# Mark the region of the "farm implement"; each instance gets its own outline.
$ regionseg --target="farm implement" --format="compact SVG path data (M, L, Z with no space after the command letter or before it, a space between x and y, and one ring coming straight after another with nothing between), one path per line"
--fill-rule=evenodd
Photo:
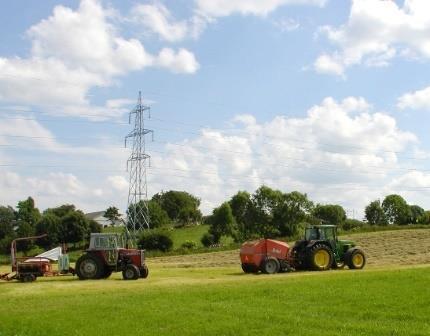
M66 275L74 274L74 269L70 267L68 255L64 253L65 251L64 247L58 247L33 257L17 257L17 242L22 241L28 241L40 239L48 236L45 234L37 236L18 238L12 241L11 246L11 273L0 274L0 280L18 280L24 282L30 282L34 281L39 277ZM58 262L58 270L53 269L53 262Z
M305 229L305 238L296 242L291 249L287 243L270 239L263 239L255 241L246 242L241 246L240 255L242 268L245 273L257 273L260 271L264 273L269 274L294 270L315 270L320 271L327 270L331 268L342 268L346 265L351 269L362 269L365 265L366 261L366 257L364 253L354 242L347 240L339 240L337 236L337 228L333 225L315 225Z

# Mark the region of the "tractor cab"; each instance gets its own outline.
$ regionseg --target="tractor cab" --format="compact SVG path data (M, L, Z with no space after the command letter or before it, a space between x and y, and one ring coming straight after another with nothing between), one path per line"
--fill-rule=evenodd
M92 233L90 239L89 250L97 250L116 249L123 248L124 246L123 239L121 235L114 233Z

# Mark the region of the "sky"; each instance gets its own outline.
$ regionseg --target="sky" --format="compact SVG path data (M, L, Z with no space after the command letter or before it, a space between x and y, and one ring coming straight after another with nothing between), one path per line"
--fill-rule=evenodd
M148 196L164 190L185 190L201 198L201 210L206 214L240 190L252 192L263 184L286 192L301 191L316 203L342 205L350 217L362 219L364 206L393 192L401 195L409 202L430 210L430 68L430 2L425 0L392 1L388 0L198 0L113 1L101 0L59 1L17 0L2 3L0 14L0 204L15 206L19 200L32 196L40 210L70 202L86 212L103 210L112 204L124 212L127 204L128 182L126 162L131 150L124 147L124 138L132 128L128 123L128 114L135 107L140 90L145 104L152 107L144 126L154 131L154 139L147 138L147 152L151 157L148 173Z

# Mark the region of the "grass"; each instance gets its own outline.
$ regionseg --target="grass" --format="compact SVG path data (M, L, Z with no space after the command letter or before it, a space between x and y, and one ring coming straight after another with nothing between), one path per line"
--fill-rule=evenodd
M244 275L237 266L188 269L182 268L161 268L152 262L150 278L131 282L119 280L119 274L107 280L81 282L72 278L52 279L38 279L36 283L26 284L12 282L0 284L0 336L15 335L188 335L359 335L429 335L430 329L428 317L430 313L428 285L430 281L430 267L391 269L381 269L375 268L362 271L332 271L320 273L311 272L270 275Z

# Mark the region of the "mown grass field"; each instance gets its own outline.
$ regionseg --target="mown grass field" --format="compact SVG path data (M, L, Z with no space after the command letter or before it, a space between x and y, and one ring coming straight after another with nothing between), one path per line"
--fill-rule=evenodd
M394 269L372 269L365 271L332 271L321 273L310 273L280 274L272 276L242 274L239 268L160 269L153 264L150 279L129 282L121 281L117 274L109 280L81 282L72 278L54 279L42 279L30 284L13 282L0 284L0 335L233 335L429 335L430 297L430 267Z
M38 279L35 283L0 282L0 336L15 335L255 335L430 335L430 229L360 234L352 237L366 249L369 263L363 271L344 270L321 272L302 272L268 275L246 275L242 273L238 260L238 251L231 251L148 259L150 274L149 279L125 282L118 273L106 280L90 281L80 281L72 277ZM0 272L8 271L8 267L2 265Z

